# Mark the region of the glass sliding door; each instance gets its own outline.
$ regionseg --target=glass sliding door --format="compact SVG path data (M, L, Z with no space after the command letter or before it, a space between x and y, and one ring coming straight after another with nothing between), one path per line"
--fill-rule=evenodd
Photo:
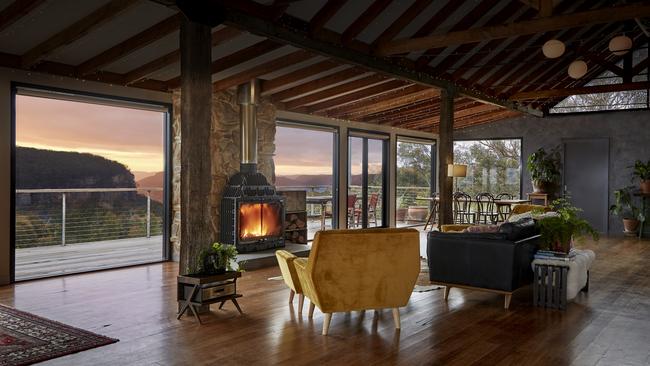
M423 225L434 203L431 199L435 189L435 169L434 165L436 149L434 141L423 140L404 137L398 137L397 145L396 190L395 203L396 227Z
M348 167L347 228L356 228L383 227L387 224L386 218L387 158L388 139L381 136L351 133L348 143L349 152Z

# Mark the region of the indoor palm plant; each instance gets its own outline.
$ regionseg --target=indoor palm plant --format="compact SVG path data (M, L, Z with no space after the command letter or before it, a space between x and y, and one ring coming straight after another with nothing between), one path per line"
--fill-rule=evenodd
M561 166L559 148L557 147L548 152L546 152L544 148L540 148L529 156L527 160L527 167L531 175L534 192L539 193L550 193L559 184L561 179L560 166Z
M197 273L206 275L217 274L222 274L228 271L233 271L232 263L236 260L238 253L234 245L223 244L216 242L211 246L203 250L200 255L199 262L200 267Z
M599 234L588 222L579 216L581 210L571 205L567 198L562 198L552 201L551 206L552 210L558 213L557 215L541 218L537 223L540 230L540 249L566 253L568 253L571 247L572 241L578 241L588 236L592 237L594 240L598 240Z
M638 207L635 206L632 201L632 187L627 187L614 191L615 203L609 209L611 213L622 218L624 226L624 232L629 235L634 235L637 231L640 222L644 221L645 217Z
M640 179L640 188L641 192L650 194L650 160L644 163L644 162L638 159L632 167L633 169L633 177Z

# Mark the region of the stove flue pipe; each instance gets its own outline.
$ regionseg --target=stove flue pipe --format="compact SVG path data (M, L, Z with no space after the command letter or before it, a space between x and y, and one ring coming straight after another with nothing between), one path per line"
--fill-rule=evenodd
M257 133L257 120L256 116L257 110L257 104L259 103L260 83L258 79L253 79L247 83L239 85L237 90L238 98L238 103L240 106L240 118L241 146L240 151L241 155L240 166L240 172L253 173L257 171L258 154L257 149L258 136Z

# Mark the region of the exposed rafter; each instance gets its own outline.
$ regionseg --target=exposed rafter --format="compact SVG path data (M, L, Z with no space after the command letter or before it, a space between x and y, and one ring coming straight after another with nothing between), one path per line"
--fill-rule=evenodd
M32 11L40 5L46 1L44 0L15 0L15 1L0 11L0 32L7 28L21 19Z

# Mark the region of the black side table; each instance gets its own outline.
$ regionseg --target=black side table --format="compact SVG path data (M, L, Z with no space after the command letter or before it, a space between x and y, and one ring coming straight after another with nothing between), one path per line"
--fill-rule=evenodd
M179 305L178 320L189 309L197 319L200 325L202 323L197 308L203 306L215 303L220 302L219 310L221 309L226 301L232 301L241 315L243 313L236 299L243 296L241 294L237 294L236 287L237 278L241 277L241 272L235 271L228 271L223 274L213 275L183 275L177 277L177 298Z

